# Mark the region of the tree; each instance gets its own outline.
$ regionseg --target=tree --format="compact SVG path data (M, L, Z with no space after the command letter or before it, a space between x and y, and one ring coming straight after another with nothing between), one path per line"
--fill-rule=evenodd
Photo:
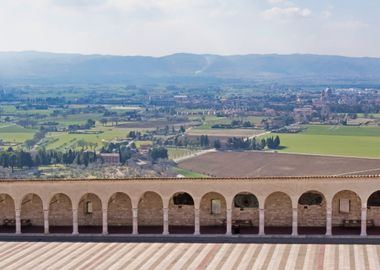
M214 148L216 149L220 149L221 147L221 143L219 139L216 139L214 142Z
M96 122L94 120L90 119L88 119L86 123L87 128L91 128L95 126Z
M101 120L100 118L100 122L104 127L108 122L107 118L102 118Z
M168 152L166 148L162 147L159 147L151 149L150 154L151 159L154 161L158 160L159 159L167 159L168 157Z
M277 149L279 148L280 144L280 139L278 135L277 135L274 140L274 148Z

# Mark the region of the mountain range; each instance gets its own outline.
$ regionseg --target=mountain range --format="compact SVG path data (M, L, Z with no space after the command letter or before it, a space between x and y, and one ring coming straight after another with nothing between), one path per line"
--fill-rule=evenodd
M139 56L84 55L76 54L64 54L27 51L29 52L0 52L0 83L151 83L162 82L169 83L185 81L217 82L240 81L281 83L294 84L319 84L323 83L342 84L380 84L380 58L335 56L304 54L280 55L275 54L259 55L255 54L226 56L209 54L193 54L181 53L161 57Z

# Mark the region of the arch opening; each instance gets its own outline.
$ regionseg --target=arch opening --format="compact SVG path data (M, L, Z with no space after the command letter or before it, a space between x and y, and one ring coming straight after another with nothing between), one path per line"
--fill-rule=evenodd
M58 193L53 196L49 203L49 231L52 233L72 233L73 229L73 221L72 204L71 200L67 195L62 193Z
M169 217L169 232L172 234L190 234L194 233L195 213L194 201L191 195L185 192L178 192L173 195L169 201L168 213Z
M130 197L126 194L121 192L117 192L111 196L108 202L108 233L112 234L115 233L132 233L132 224L133 220L132 215L132 205Z
M44 221L43 204L41 198L37 195L33 193L25 195L22 201L21 206L21 211L20 215L21 223L21 233L44 233Z
M326 200L324 196L321 192L315 191L308 191L301 195L298 201L298 234L320 234L322 235L326 233Z
M267 197L264 204L265 212L265 219L264 217L265 223L264 230L266 234L291 234L292 230L292 202L290 197L286 194L282 192L274 192Z
M361 200L359 196L355 192L347 190L338 192L333 198L332 203L332 234L339 235L359 235L361 230Z
M259 230L259 203L257 198L254 194L247 192L243 192L236 194L233 200L232 211L232 234L258 234Z
M1 213L0 220L0 233L14 233L15 231L15 204L13 198L11 197L7 194L0 194L0 215Z
M223 195L219 193L215 192L209 192L202 197L200 204L200 234L226 234L226 212L227 208L226 201Z
M160 195L154 192L147 191L143 194L140 199L138 205L138 232L144 234L159 234L163 232L163 201Z
M367 234L370 235L380 235L380 190L373 192L369 197L367 201Z
M86 193L88 194L83 195L79 202L78 209L78 229L79 233L102 233L102 204L100 198L96 194L90 193Z

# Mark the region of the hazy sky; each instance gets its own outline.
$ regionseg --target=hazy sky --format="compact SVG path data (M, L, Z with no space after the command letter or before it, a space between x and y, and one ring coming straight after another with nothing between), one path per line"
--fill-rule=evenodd
M380 56L380 1L376 0L191 0L0 0L0 51L36 50L40 51L113 54L130 55L153 55L157 56L180 52L227 54L267 53L306 53L333 54L353 56Z

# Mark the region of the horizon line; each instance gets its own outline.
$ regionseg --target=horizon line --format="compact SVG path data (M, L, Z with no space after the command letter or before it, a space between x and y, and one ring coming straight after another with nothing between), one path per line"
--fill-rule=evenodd
M376 59L380 59L380 56L352 56L333 54L309 53L304 53L300 52L294 53L257 53L235 54L228 54L206 53L180 52L171 53L158 56L150 55L134 54L136 55L102 53L92 53L68 52L45 51L33 50L20 50L18 51L0 51L0 54L18 54L27 53L64 55L90 56L116 57L138 57L157 58L161 58L168 57L176 55L186 55L209 56L231 57L244 56L298 56L296 55L305 56L337 57L350 58L361 58Z

